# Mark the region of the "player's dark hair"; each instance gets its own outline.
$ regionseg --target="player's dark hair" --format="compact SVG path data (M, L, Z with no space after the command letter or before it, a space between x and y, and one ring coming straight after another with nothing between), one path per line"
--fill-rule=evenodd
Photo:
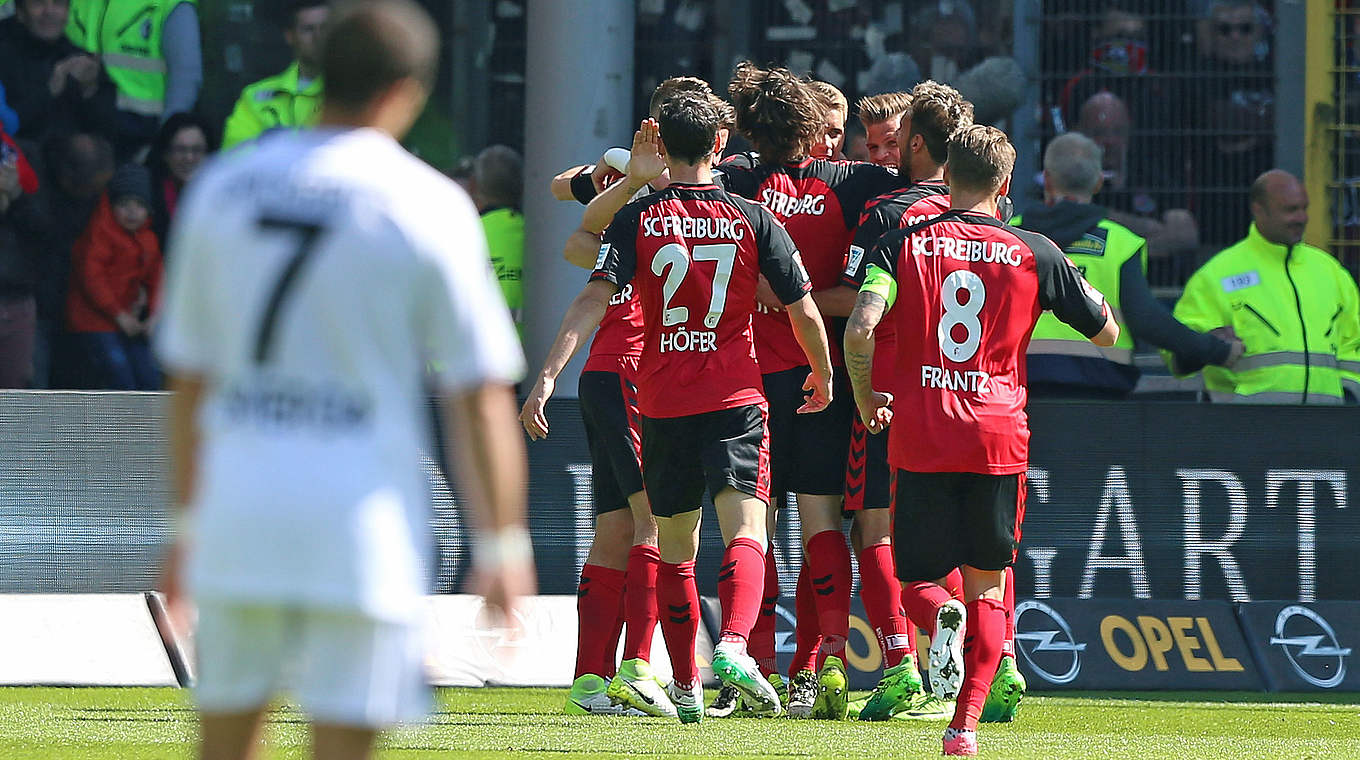
M959 130L948 141L948 164L951 192L956 188L977 192L988 192L997 190L1014 169L1016 153L1005 133L994 127L983 125L972 125Z
M709 95L713 92L711 86L705 81L699 78L691 76L678 76L665 79L656 87L649 102L648 113L653 119L658 116L661 104L679 93L686 92L704 95Z
M808 153L813 142L820 134L825 108L821 99L806 82L786 68L763 69L747 60L738 65L729 86L729 96L736 111L736 128L760 152L763 162L780 163L802 158Z
M708 97L694 93L682 92L663 102L659 108L658 120L660 136L668 155L691 165L699 164L704 158L711 156L720 120L720 116Z
M415 79L429 91L434 84L439 52L439 43L436 24L426 11L410 0L370 0L346 6L330 21L322 43L321 66L325 82L327 103L348 111L359 111L394 84L404 79Z
M927 151L935 164L944 164L948 155L948 146L951 135L963 127L971 126L973 122L973 105L963 98L956 89L932 80L928 80L914 86L911 96L909 137L921 136L925 142Z

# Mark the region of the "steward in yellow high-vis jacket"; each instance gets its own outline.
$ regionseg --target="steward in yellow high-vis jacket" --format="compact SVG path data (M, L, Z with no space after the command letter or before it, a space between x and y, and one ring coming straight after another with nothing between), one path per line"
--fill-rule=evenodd
M1205 368L1203 375L1210 400L1224 402L1333 404L1360 397L1360 291L1352 277L1331 254L1301 242L1307 219L1308 195L1299 180L1282 170L1271 170L1256 180L1249 195L1254 220L1245 239L1215 255L1190 278L1174 312L1177 318L1196 329L1231 328L1246 346L1246 353L1232 369Z
M1084 135L1069 133L1051 140L1044 157L1045 206L1012 219L1011 224L1048 236L1082 272L1088 282L1105 296L1122 331L1114 347L1100 348L1049 313L1040 315L1027 351L1028 387L1033 398L1123 398L1135 388L1140 374L1134 363L1135 339L1173 351L1187 367L1229 363L1242 349L1214 335L1197 333L1180 324L1152 295L1146 280L1147 242L1129 229L1106 218L1106 210L1090 202L1102 183L1100 147Z
M324 2L296 2L284 36L295 57L294 62L281 73L261 80L245 87L223 129L222 149L226 149L277 128L294 129L314 126L319 118L322 105L323 83L319 73L319 44L322 29L329 14L329 5Z

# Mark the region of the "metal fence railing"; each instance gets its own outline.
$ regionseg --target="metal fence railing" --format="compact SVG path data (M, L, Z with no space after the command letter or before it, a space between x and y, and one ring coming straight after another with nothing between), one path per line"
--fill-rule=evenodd
M1333 14L1334 43L1331 72L1335 102L1329 123L1321 126L1328 130L1332 163L1328 186L1331 197L1331 249L1355 277L1360 277L1360 3L1350 0L1336 4Z

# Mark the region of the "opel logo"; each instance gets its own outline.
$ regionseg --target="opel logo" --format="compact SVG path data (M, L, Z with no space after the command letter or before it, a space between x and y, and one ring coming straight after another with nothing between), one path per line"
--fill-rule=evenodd
M1015 612L1015 640L1017 649L1031 669L1044 679L1054 684L1069 684L1077 678L1081 664L1081 652L1085 650L1086 644L1077 642L1066 620L1053 608L1039 601L1029 600L1017 605Z
M1344 680L1346 672L1346 658L1353 650L1341 647L1334 630L1323 617L1308 607L1293 604L1280 611L1275 622L1274 635L1270 640L1270 644L1280 646L1296 673L1305 681L1317 687L1328 689L1336 687ZM1301 620L1290 625L1296 618Z

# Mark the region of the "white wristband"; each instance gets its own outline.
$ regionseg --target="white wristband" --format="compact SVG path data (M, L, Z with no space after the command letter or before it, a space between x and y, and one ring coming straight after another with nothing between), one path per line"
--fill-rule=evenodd
M533 552L532 540L524 526L516 525L480 535L474 547L474 563L478 568L489 569L498 568L508 564L524 562L532 558Z

